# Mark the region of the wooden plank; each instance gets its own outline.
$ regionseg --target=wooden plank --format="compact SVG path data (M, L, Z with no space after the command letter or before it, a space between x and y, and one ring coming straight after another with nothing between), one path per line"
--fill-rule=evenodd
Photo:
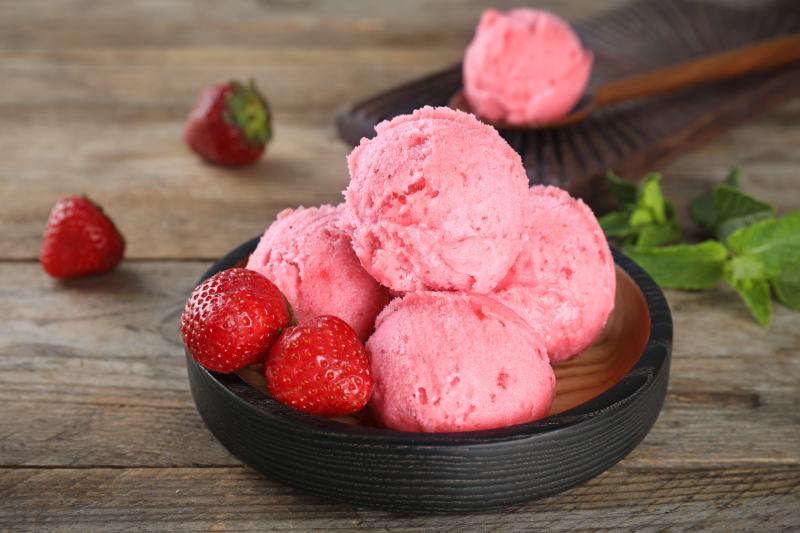
M19 49L41 48L57 49L67 44L77 47L94 48L98 45L126 48L171 47L198 48L220 46L235 48L331 48L378 47L429 48L441 45L464 45L481 12L489 4L484 0L469 0L444 2L408 1L400 8L392 2L319 0L288 2L281 0L264 0L257 2L230 0L222 11L214 1L177 0L166 5L159 2L128 2L118 7L97 0L82 1L80 10L68 1L34 0L0 6L0 47ZM554 11L568 18L585 17L623 3L627 0L608 0L600 4L583 0L540 0L536 6ZM502 0L490 3L501 9L516 7L520 4L511 0Z
M800 465L728 468L645 470L620 466L564 494L499 512L450 516L404 516L362 509L309 497L270 481L245 468L181 469L0 469L0 529L19 531L206 531L281 530L326 531L376 530L426 531L498 530L533 531L619 530L653 531L697 529L709 531L800 529Z
M210 435L197 415L188 390L177 323L185 299L206 264L201 262L131 263L106 276L61 283L49 279L36 264L0 263L0 315L5 318L0 334L0 425L0 466L174 466L239 464ZM675 314L676 341L669 396L658 423L643 444L627 460L633 466L727 465L772 463L800 465L800 391L796 386L800 373L800 360L794 354L800 341L795 314L776 305L773 327L767 331L755 325L733 292L722 288L704 293L668 293Z

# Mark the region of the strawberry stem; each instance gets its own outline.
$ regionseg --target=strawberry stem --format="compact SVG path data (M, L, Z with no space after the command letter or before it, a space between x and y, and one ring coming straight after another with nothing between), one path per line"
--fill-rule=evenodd
M227 95L225 101L225 110L224 119L239 128L248 142L254 145L262 145L269 141L272 135L271 126L271 115L266 100L262 97L253 80L250 80L249 84L245 85L237 81L231 81L232 90Z

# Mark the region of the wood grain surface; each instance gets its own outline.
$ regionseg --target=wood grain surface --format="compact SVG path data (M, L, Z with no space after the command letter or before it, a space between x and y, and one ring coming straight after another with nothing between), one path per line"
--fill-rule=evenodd
M639 448L611 471L564 494L498 513L451 517L399 516L313 499L260 476L238 463L204 428L189 394L176 322L186 296L210 261L258 232L283 207L337 200L347 178L343 158L349 148L336 139L332 123L336 106L457 61L484 1L392 2L281 1L134 1L114 4L91 0L0 3L0 305L0 531L463 530L760 530L800 530L800 317L777 305L770 330L758 328L733 292L723 287L700 293L667 292L675 322L675 342L669 394L659 421ZM666 191L676 198L685 218L687 201L738 163L749 173L744 188L778 205L779 212L800 208L800 102L794 101L728 134L664 169ZM253 76L259 81L276 111L276 139L264 161L252 168L233 172L206 166L186 151L179 138L184 117L202 86L222 79ZM110 275L67 283L49 280L35 261L47 212L60 195L85 191L104 205L129 239L127 261ZM575 20L623 3L571 0L538 3Z

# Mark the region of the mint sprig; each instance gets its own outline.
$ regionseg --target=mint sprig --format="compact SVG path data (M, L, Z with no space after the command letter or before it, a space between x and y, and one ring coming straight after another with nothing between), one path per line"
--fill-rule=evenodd
M791 269L788 269L772 279L771 284L772 289L776 297L782 304L791 309L800 311L800 263Z
M663 245L682 238L673 204L664 198L660 188L661 175L653 173L647 175L637 187L610 172L608 176L610 190L620 205L620 209L601 217L600 222L608 237L617 241L631 258L642 266L662 286L675 289L698 290L709 288L724 280L737 291L757 322L764 327L770 324L772 306L771 294L790 309L800 310L800 211L776 219L774 207L747 194L741 189L742 171L733 169L726 180L691 203L692 216L703 231L716 238L696 244Z
M728 236L741 227L745 227L762 220L774 217L775 213L774 207L753 197L742 191L741 186L743 174L740 169L734 168L724 182L713 187L713 189L696 199L691 205L692 217L705 232L723 242L727 240Z
M661 174L651 173L644 177L639 187L622 179L610 171L607 176L611 193L620 205L620 210L607 214L599 219L600 224L606 234L621 241L624 246L650 247L673 242L681 238L681 231L673 204L664 198L660 186Z
M729 238L727 244L733 253L753 257L763 262L769 276L774 277L789 271L800 264L800 212L795 212L778 219L772 219L764 220L750 226L738 229Z
M729 255L727 249L719 242L712 240L697 244L682 244L669 246L646 248L627 248L626 253L641 266L660 284L666 287L688 290L696 290L712 287L722 280L725 267Z

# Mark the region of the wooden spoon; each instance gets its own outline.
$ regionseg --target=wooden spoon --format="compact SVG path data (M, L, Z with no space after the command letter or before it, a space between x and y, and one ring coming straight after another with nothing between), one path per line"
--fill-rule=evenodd
M766 71L800 61L800 32L761 42L735 49L620 79L609 81L599 86L592 92L587 92L568 115L546 123L511 124L496 122L492 124L498 128L514 129L553 128L565 126L584 120L593 110L612 104L652 96L738 77L752 73ZM472 112L462 91L458 91L450 100L448 105L453 108Z

